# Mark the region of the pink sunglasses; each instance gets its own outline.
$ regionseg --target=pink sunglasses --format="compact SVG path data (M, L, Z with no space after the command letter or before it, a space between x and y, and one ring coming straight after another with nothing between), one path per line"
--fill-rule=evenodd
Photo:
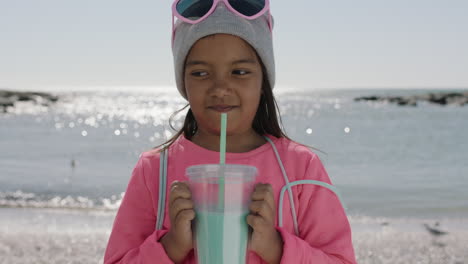
M270 10L270 4L269 0L175 0L172 6L172 43L173 45L175 34L175 25L174 16L175 16L182 21L191 24L197 24L204 20L213 13L220 2L223 2L230 11L238 16L249 20L253 20L263 15ZM268 12L268 24L271 34L272 32L272 23L271 12Z

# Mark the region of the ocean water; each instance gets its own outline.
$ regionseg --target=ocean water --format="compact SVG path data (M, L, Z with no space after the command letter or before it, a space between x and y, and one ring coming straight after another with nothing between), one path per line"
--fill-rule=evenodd
M282 115L284 127L291 138L320 150L316 151L323 162L333 182L341 190L349 215L357 217L406 217L414 219L422 218L468 218L468 107L442 106L422 103L415 107L403 107L385 103L354 102L355 97L373 95L404 95L433 92L429 90L341 90L281 91L279 86L276 96ZM186 104L173 89L100 89L94 91L84 89L71 91L52 91L61 97L57 103L49 107L23 102L5 114L0 114L0 207L15 208L23 207L47 210L51 208L82 209L94 211L115 211L118 207L134 166L140 153L161 143L174 132L169 128L168 117ZM175 127L180 126L183 113L175 118Z

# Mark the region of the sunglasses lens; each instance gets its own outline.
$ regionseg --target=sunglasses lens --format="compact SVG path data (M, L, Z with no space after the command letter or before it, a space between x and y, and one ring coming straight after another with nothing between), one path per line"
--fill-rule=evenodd
M229 0L229 4L238 12L248 17L253 16L257 14L262 10L263 10L266 4L265 5L265 0Z
M213 0L181 0L177 2L176 8L178 13L184 17L191 20L196 20L201 17L202 17L208 13L213 4Z

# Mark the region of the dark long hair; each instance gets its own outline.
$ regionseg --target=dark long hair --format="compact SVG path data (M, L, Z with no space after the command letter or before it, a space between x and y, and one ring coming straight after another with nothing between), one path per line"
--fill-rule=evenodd
M278 138L285 138L290 139L284 131L278 105L273 94L272 88L267 77L266 70L261 60L259 60L262 68L263 75L262 88L262 92L256 114L253 121L252 126L255 132L261 135L269 134ZM158 148L164 146L163 150L171 145L183 134L189 141L197 131L198 129L197 123L190 107L185 117L184 123L181 129L169 139L165 142L155 147ZM188 103L186 106L172 114L169 120L170 127L177 132L177 129L173 127L172 120L181 112L187 108L189 105Z

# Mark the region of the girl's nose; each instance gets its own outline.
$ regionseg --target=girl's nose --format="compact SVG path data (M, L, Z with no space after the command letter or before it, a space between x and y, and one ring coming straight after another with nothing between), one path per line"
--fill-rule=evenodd
M222 98L223 97L228 95L232 93L232 89L230 87L229 82L224 79L219 79L215 81L211 90L211 95L214 96Z

